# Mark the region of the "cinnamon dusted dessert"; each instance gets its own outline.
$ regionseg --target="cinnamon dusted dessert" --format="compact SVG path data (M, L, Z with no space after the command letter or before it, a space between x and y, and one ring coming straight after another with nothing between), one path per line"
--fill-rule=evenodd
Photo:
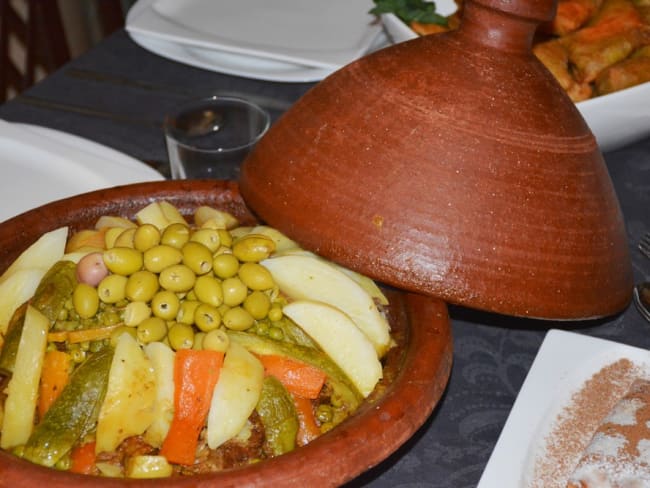
M599 426L581 457L567 484L567 488L641 488L650 486L650 380L637 379Z

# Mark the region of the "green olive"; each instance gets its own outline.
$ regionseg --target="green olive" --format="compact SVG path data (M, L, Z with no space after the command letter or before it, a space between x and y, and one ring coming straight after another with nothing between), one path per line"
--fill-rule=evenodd
M221 323L221 316L217 308L206 303L202 303L196 309L194 317L195 324L202 332L208 332L219 327Z
M202 244L210 250L210 252L215 252L219 247L221 243L219 233L216 229L205 228L203 229L199 229L193 232L190 238L190 242L198 242Z
M194 272L190 268L183 264L176 264L166 268L160 273L159 278L160 286L166 290L177 292L185 292L191 290L195 283L197 278Z
M134 327L141 323L144 320L150 317L152 313L151 308L143 301L133 301L128 303L124 310L123 317L124 324L127 326Z
M172 223L166 227L162 233L161 240L161 244L168 245L180 249L185 243L189 241L190 235L190 230L187 225L180 223Z
M99 297L102 302L112 304L124 300L125 294L126 284L128 280L127 277L117 274L110 274L103 279L98 285L97 290Z
M133 338L137 340L137 332L136 328L132 327L124 326L120 326L113 330L110 337L110 342L111 346L115 347L120 336L124 333L130 334Z
M180 307L178 313L176 317L176 322L184 323L190 325L194 324L195 318L195 312L198 307L201 303L197 300L191 299L186 299L181 302Z
M269 257L269 256L275 249L275 242L270 238L264 235L258 234L248 234L233 243L232 250L234 255L242 262L258 262Z
M203 332L195 332L194 337L192 348L193 349L198 350L202 350L203 348L203 340L207 333Z
M269 297L264 293L260 291L254 291L249 295L247 296L243 303L243 308L251 314L254 319L262 319L268 315L271 305Z
M141 225L136 229L134 236L134 248L143 252L159 244L161 239L161 234L159 230L155 225L148 223Z
M265 267L257 263L248 262L242 264L238 272L238 275L248 288L252 290L266 290L272 288L275 283L271 274Z
M183 257L180 249L165 245L159 245L151 248L144 252L144 268L154 273L159 273L166 268L173 265L181 263Z
M223 297L223 303L231 307L239 305L245 300L248 290L245 284L238 277L226 278L222 283Z
M78 283L74 290L72 299L74 308L78 315L82 318L91 318L96 314L99 308L99 297L97 289L85 283Z
M153 315L161 318L164 320L172 320L177 316L180 306L180 300L174 292L167 290L162 290L158 292L154 296L151 302L151 307Z
M213 271L216 276L222 279L229 278L236 275L238 271L240 264L238 259L232 254L224 253L216 256L213 260Z
M149 317L140 323L137 327L137 337L140 342L144 344L156 341L161 341L168 334L167 325L164 319L157 317Z
M224 314L223 319L223 323L228 329L242 331L251 327L254 323L254 318L250 313L241 307L233 307Z
M189 349L193 347L194 339L194 329L190 325L179 323L175 323L168 329L167 336L171 348L175 350L185 349Z
M103 259L106 266L110 272L122 275L127 276L141 269L143 265L143 257L142 252L130 247L114 247L103 252Z
M198 300L204 303L217 307L223 303L223 290L220 281L212 276L206 275L197 277L193 290Z
M230 340L226 332L222 329L215 329L205 334L205 337L203 337L202 348L206 350L213 350L223 352L225 353L230 343Z
M134 273L128 277L125 293L127 298L132 301L136 301L149 302L158 290L159 289L158 276L150 271L146 270L141 270Z
M199 242L189 241L181 249L183 256L183 263L191 269L196 275L202 275L211 271L212 270L213 262L212 252L206 246Z
M228 230L224 229L217 229L217 230L219 237L221 246L222 245L229 248L232 247L233 239L231 234Z

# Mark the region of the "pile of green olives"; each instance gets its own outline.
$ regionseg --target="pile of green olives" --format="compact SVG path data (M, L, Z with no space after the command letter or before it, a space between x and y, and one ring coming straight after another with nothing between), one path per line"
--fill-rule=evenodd
M165 342L174 350L185 348L221 348L227 346L226 329L241 331L250 329L260 322L275 322L281 320L283 302L271 273L259 263L270 256L276 248L274 240L263 234L250 233L248 229L195 228L181 223L172 223L163 229L151 224L143 224L128 230L132 238L120 240L120 245L86 255L77 265L78 283L73 293L72 302L76 314L83 319L91 319L108 305L119 311L122 327L120 333L126 330L131 333L143 344L155 341Z

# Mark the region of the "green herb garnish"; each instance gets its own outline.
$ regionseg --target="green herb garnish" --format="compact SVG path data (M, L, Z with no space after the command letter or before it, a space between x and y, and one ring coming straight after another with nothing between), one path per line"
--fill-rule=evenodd
M425 24L435 24L447 26L447 18L436 13L436 6L433 1L417 0L373 0L376 6L370 10L371 14L379 15L385 13L393 13L404 22L408 24L415 21Z

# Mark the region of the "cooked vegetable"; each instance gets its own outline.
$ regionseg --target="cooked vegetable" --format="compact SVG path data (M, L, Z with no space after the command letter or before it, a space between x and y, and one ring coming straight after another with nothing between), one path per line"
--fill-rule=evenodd
M269 270L281 291L295 300L312 300L326 303L341 310L348 315L373 344L380 358L390 348L390 328L388 322L380 313L377 306L369 295L360 285L338 269L321 259L306 255L285 255L263 260L261 264Z
M220 376L213 395L207 421L207 436L208 444L211 449L216 448L239 433L244 427L260 398L264 376L264 369L260 361L242 346L236 343L230 343L226 353Z
M71 463L69 470L72 472L82 474L93 474L95 467L95 463L96 457L95 453L96 447L95 442L88 442L84 444L79 445L72 449L70 456Z
M160 342L153 342L144 346L144 352L151 362L155 374L156 396L152 421L144 435L146 441L154 447L160 447L168 433L174 414L174 368L175 354L168 346Z
M52 467L78 443L88 432L94 428L105 393L108 382L108 378L113 355L113 349L107 347L89 356L73 373L68 384L37 426L25 445L23 457L32 462L46 466Z
M299 425L296 409L291 396L278 379L268 375L263 382L260 399L256 407L256 411L260 416L264 425L267 445L273 456L281 455L294 449Z
M160 454L166 457L170 462L189 465L194 462L199 433L203 428L208 412L214 388L217 383L224 357L222 352L210 350L181 349L176 352L174 371L175 394L174 399L174 416L168 433L160 450Z
M28 306L26 310L24 324L15 359L14 372L8 386L7 398L5 402L0 445L3 449L14 447L26 443L33 429L35 411L37 406L39 381L45 352L47 332L50 324L47 318L32 306Z
M127 477L139 479L158 478L168 477L172 475L173 469L164 456L139 455L131 458L127 466L126 473Z
M43 418L49 408L61 393L68 382L71 371L71 363L70 356L66 352L55 350L50 350L45 353L40 382L38 402L38 410L39 418Z
M98 418L96 437L96 449L97 453L114 451L123 440L129 437L142 434L150 425L154 418L154 404L156 396L155 375L151 363L133 337L128 334L122 334L117 341L110 370L107 389Z
M323 303L303 300L293 302L284 307L283 312L305 330L322 348L325 352L346 374L355 385L364 397L368 396L382 377L383 372L381 364L376 355L372 345L363 334L354 325L348 316L338 309Z
M32 306L46 316L51 323L56 319L65 305L66 300L70 297L76 285L75 270L75 264L69 261L58 261L44 274L33 295L29 301ZM20 307L12 317L6 332L4 344L0 353L0 369L9 373L13 371L16 352L24 324L25 307Z
M297 442L299 446L305 445L321 435L321 430L316 421L311 400L303 397L292 394L299 422L299 427L297 435Z
M266 374L276 377L290 393L306 398L313 399L317 398L325 382L326 376L325 372L309 364L285 356L277 355L261 355L259 357L264 367Z

